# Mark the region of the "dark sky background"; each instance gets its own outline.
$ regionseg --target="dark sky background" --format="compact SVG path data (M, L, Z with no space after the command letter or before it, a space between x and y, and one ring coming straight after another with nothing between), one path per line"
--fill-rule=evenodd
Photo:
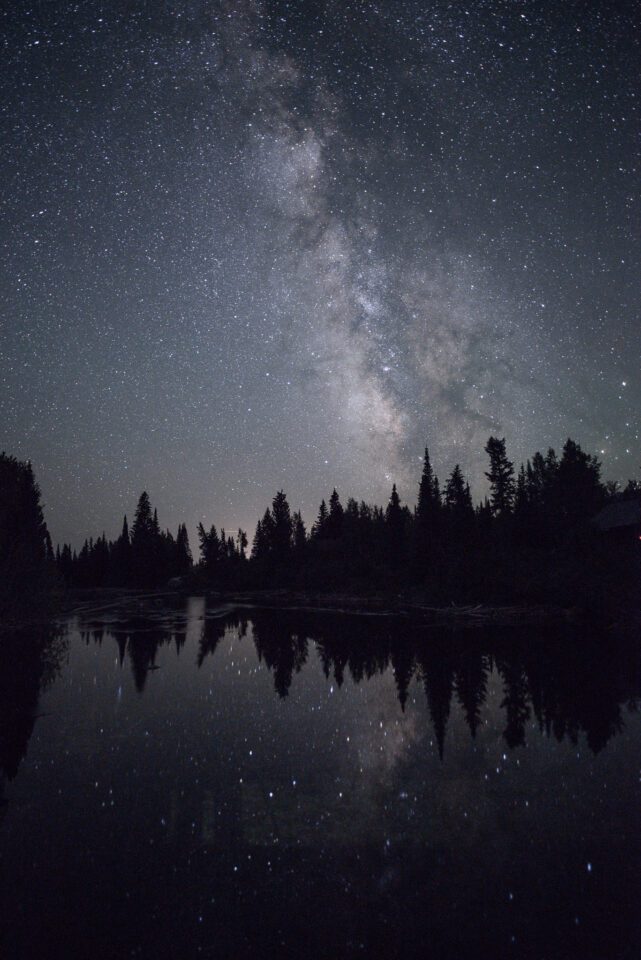
M335 484L341 494L384 503L394 479L403 500L413 503L426 442L441 479L460 461L477 497L484 493L485 443L490 433L504 437L515 462L571 436L602 459L606 478L639 477L641 389L639 230L641 10L637 2L328 2L44 2L9 4L2 18L1 125L0 448L33 461L53 538L78 544L88 533L113 536L146 487L164 525L203 522L250 530L280 486L309 521Z

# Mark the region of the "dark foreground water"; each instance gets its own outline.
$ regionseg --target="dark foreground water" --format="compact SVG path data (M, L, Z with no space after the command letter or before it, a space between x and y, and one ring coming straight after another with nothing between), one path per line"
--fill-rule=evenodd
M438 633L405 620L271 611L206 611L204 599L194 598L174 610L113 608L70 620L61 634L0 639L0 918L1 958L463 957L624 958L641 956L641 791L640 644L552 629Z

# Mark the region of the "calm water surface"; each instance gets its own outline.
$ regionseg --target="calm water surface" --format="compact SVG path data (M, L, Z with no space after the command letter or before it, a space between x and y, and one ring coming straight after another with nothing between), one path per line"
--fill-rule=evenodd
M231 957L456 957L625 958L641 956L641 791L640 644L558 630L438 632L407 621L320 613L209 609L196 596L176 608L116 606L70 619L58 636L3 637L0 646L0 853L0 956L10 958Z

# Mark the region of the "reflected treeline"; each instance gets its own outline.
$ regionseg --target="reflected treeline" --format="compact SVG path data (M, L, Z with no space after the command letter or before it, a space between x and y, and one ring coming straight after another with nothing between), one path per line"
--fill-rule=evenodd
M611 635L584 635L568 624L524 629L491 628L462 632L438 632L407 620L279 610L238 610L213 616L188 617L183 609L151 619L136 617L101 626L88 624L84 632L85 640L102 641L105 629L118 643L121 663L128 657L137 691L143 691L149 671L156 668L157 651L162 644L174 645L178 654L192 630L200 669L225 637L232 641L251 635L258 658L272 674L277 696L287 698L295 676L307 662L311 645L315 647L325 676L340 687L348 676L356 685L391 669L401 710L405 710L411 690L414 697L423 688L440 756L444 755L448 724L454 703L458 704L473 738L482 724L490 677L494 672L503 688L500 707L505 717L504 740L511 749L525 744L528 725L535 724L545 734L576 743L582 731L595 754L623 727L623 708L636 709L641 695L641 653L631 643L614 642Z
M39 701L41 693L58 674L67 648L67 642L62 632L54 627L42 627L28 631L3 632L0 638L0 804L4 795L4 781L14 779L23 760L39 713Z

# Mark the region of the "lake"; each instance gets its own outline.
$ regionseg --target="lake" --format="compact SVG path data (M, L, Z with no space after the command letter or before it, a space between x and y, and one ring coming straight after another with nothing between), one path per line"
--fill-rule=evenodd
M170 606L139 602L84 609L56 629L0 637L0 957L15 958L457 957L621 958L641 955L641 644L567 626L445 631L400 618L207 606L204 597L193 597Z

